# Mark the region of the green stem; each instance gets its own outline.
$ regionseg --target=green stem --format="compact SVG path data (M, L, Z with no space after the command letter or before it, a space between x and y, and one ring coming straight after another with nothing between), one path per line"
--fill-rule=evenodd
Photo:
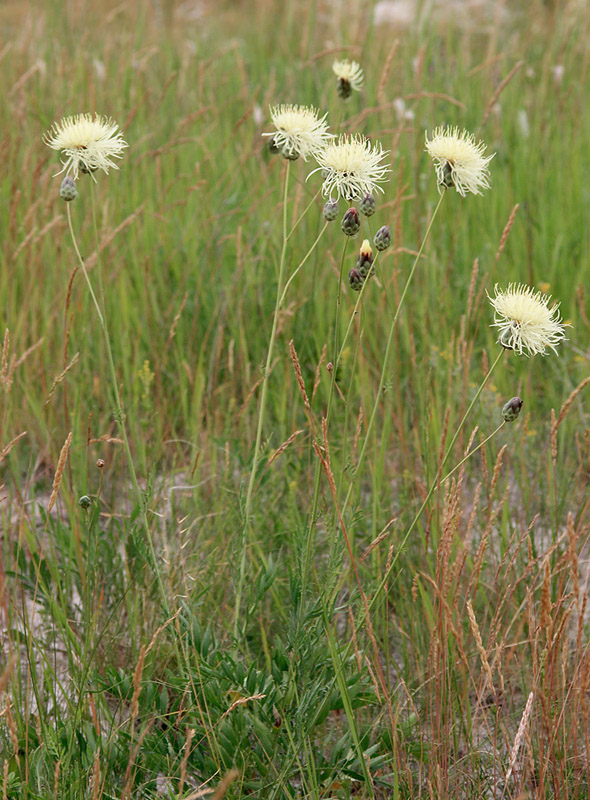
M287 203L290 168L291 161L287 161L285 175L283 199L283 215L282 219L283 239L279 268L277 291L271 332L263 376L255 445L249 481L246 496L241 537L241 556L234 614L234 638L238 638L239 617L241 606L245 574L247 541L247 537L250 521L253 493L261 445L263 427L268 390L268 381L272 360L281 304L284 297L283 288L283 281L286 258L288 236L287 231Z
M422 514L439 483L440 475L453 450L454 445L465 422L491 376L505 352L502 348L484 378L459 424L435 475L426 497L410 525L401 543L396 549L396 553L391 563L372 598L364 615L357 625L357 630L365 623L368 615L374 608L382 593L412 532L418 523ZM476 448L462 460L461 464L479 448ZM454 469L445 477L444 481L453 473ZM503 426L501 424L492 436Z
M125 421L125 415L122 406L108 328L105 321L105 316L97 298L87 272L84 260L81 255L79 247L72 223L70 203L66 205L68 223L73 245L97 313L104 338L107 355L108 368L115 400L115 417L118 427L123 439L125 452L134 490L138 498L151 562L151 566L157 581L163 607L168 618L170 615L170 608L158 566L151 536L145 501L140 489L132 457ZM94 196L94 185L92 184L91 192L93 217L97 252L97 269L100 277L101 264L100 259L100 250L96 220L96 210ZM99 276L99 284L102 287L102 280Z

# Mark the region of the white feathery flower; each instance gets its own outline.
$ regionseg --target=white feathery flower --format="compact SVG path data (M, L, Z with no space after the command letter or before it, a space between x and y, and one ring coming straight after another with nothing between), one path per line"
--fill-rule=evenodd
M487 146L482 142L476 143L473 135L463 129L461 133L458 127L440 127L434 130L431 140L426 133L426 150L434 161L440 187L455 188L464 198L467 192L482 194L481 189L489 188L489 173L488 164L495 154L488 156L483 155Z
M274 147L282 153L285 158L293 160L300 156L305 160L319 152L334 135L329 132L326 120L327 114L320 118L317 110L312 107L308 107L296 105L280 105L270 108L272 122L276 130L270 133L263 133L262 136L271 136Z
M62 161L63 167L58 174L72 172L74 179L78 179L79 171L92 173L99 169L107 173L110 168L119 169L113 158L122 158L122 152L127 145L117 123L111 119L97 114L80 114L57 121L42 139L50 148L62 152L66 159Z
M334 61L332 68L334 73L338 79L339 84L345 84L346 97L350 96L351 90L359 91L363 88L364 76L363 70L357 62L346 60Z
M382 162L389 151L384 151L380 144L372 145L368 139L358 133L357 135L341 135L338 140L327 145L316 157L319 167L309 175L322 169L324 178L322 192L324 196L336 195L350 201L368 194L373 194L376 190L384 192L377 182L386 180L386 174L390 171Z
M564 323L562 323L559 311L559 302L548 306L552 297L525 285L510 283L506 290L500 290L496 284L494 297L488 296L495 312L493 327L499 328L498 342L507 349L513 350L521 355L526 349L531 355L540 354L545 355L547 346L556 352L556 346L565 338Z

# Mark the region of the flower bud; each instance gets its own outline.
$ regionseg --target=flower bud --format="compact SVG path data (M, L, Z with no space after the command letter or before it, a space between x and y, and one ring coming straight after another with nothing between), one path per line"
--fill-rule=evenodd
M364 278L362 275L360 270L356 268L352 268L349 273L349 281L351 288L355 291L360 291L364 283Z
M357 234L360 229L360 217L356 208L352 207L347 210L341 222L341 228L344 233L349 236L353 236Z
M339 77L337 84L337 92L339 97L344 100L348 99L351 95L352 91L352 87L350 82L345 78Z
M98 458L96 464L97 468L102 469L104 468L105 464L104 459L100 458Z
M330 198L325 204L323 210L323 216L326 221L333 221L337 217L338 211L338 199Z
M84 495L79 498L78 503L81 508L85 510L86 510L90 507L92 502L90 497L86 495Z
M391 244L391 232L389 226L385 225L380 228L376 233L374 237L374 242L375 246L378 251L383 251L387 249Z
M502 412L502 416L505 422L512 422L518 417L523 405L523 400L519 397L512 397L503 407Z
M271 137L268 141L268 149L271 154L275 155L279 153L280 149L275 140L275 137Z
M296 161L299 157L299 153L292 149L287 147L283 147L282 151L282 156L286 159L292 161Z
M66 176L62 181L59 191L60 198L65 201L69 202L74 200L78 195L76 187L75 182L72 177Z
M368 217L372 216L376 210L376 200L372 194L368 193L363 196L360 202L360 209L361 213Z
M373 252L369 241L366 238L361 245L358 261L357 259L356 267L359 271L364 280L370 273L373 260Z

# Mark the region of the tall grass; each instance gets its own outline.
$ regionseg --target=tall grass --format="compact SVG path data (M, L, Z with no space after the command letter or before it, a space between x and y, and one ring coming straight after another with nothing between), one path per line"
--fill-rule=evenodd
M259 797L587 798L588 794L587 536L588 532L588 190L590 115L584 92L589 60L588 19L576 3L523 5L444 18L438 5L421 4L409 29L373 23L372 4L273 3L243 5L67 3L7 5L0 10L2 127L0 173L3 319L0 382L1 607L4 656L0 673L3 796L12 798ZM393 240L360 298L342 285L339 334L351 329L335 374L335 310L344 237L336 220L290 284L278 316L260 440L256 446L263 372L272 327L283 241L282 159L271 156L260 133L269 130L268 105L281 102L312 104L327 112L335 130L367 134L391 151L386 193L345 254L344 275L354 264L360 242L388 223ZM55 159L40 137L59 116L94 110L117 119L130 146L119 172L97 176L97 252L88 179L80 180L71 217L91 283L100 259L113 360L140 496L115 418L105 342L70 239ZM525 282L555 295L571 328L558 356L504 357L474 404L440 471L452 439L498 353L487 292L510 281ZM479 198L447 192L393 328L395 310L439 199L434 171L424 151L424 132L442 123L466 127L489 145L492 189ZM305 181L309 166L291 164L286 229L294 227L283 262L289 278L324 226L318 180ZM366 87L343 105L330 68L335 57L361 61ZM502 404L516 394L525 400L519 420L503 427L443 483L439 480L500 426ZM329 425L321 428L332 391Z

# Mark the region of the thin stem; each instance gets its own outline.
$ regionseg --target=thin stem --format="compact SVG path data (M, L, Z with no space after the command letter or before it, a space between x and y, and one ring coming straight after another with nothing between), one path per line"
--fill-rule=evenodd
M123 440L125 452L134 490L138 498L142 516L152 569L156 577L163 607L166 615L170 617L170 608L165 591L160 572L157 566L157 562L150 532L145 501L140 489L132 457L118 385L110 338L103 311L100 306L87 272L84 260L81 255L79 247L72 223L70 203L66 207L68 223L73 245L94 304L105 341L109 374L115 399L115 418ZM94 198L94 187L92 184L91 193L94 224L97 252L97 269L100 270L99 246L96 223L96 213Z
M441 480L439 485L443 485L465 462L490 440L506 425L506 421L504 419L501 424L478 445L474 449L467 453L461 461Z
M434 479L430 487L426 497L410 525L401 543L396 549L395 555L370 602L367 610L357 626L357 630L364 624L369 613L373 610L383 591L411 534L418 523L422 514L439 483L440 475L453 450L454 445L465 422L491 376L504 354L504 349L501 350L484 378L459 424L444 457L441 462ZM478 449L477 447L463 459L461 464ZM450 473L445 478L449 477Z
M241 537L241 556L234 614L234 637L238 639L238 624L245 576L246 556L246 540L250 521L253 493L261 445L263 427L268 390L268 381L273 354L280 308L284 295L282 286L285 266L288 235L287 230L287 203L290 168L291 161L287 161L285 176L283 198L283 216L282 220L283 240L280 260L277 290L273 320L263 377L255 445L244 510L244 516Z

